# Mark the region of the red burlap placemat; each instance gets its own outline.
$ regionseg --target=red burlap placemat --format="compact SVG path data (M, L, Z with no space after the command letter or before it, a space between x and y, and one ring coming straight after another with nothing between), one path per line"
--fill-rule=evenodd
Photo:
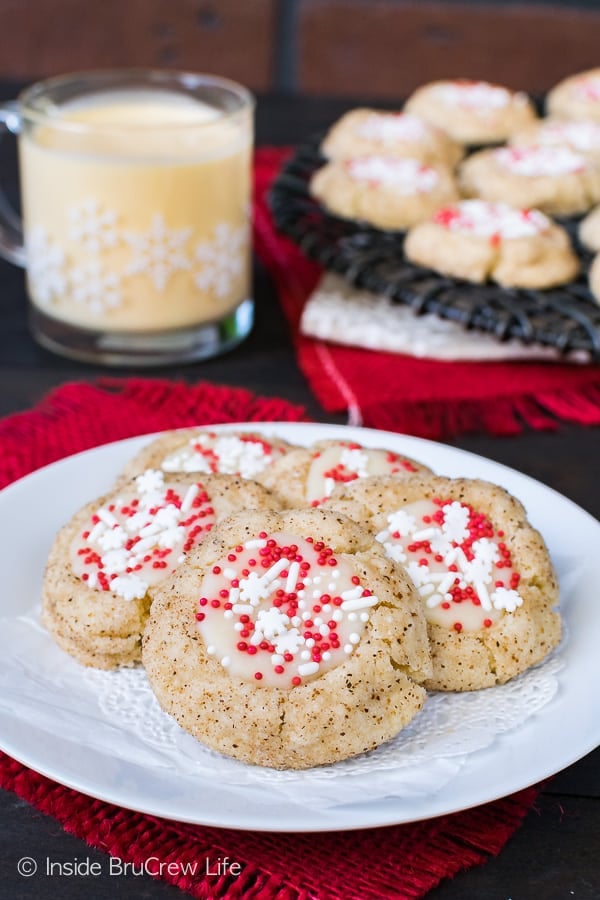
M151 875L163 861L161 878L198 897L224 900L369 900L421 898L441 880L496 856L533 804L538 792L536 786L480 808L424 822L373 830L295 835L243 832L177 823L130 811L91 798L55 783L0 753L0 786L13 791L92 846L139 867L152 858ZM72 453L116 439L167 428L221 422L247 421L304 420L304 411L283 400L256 397L246 391L203 384L191 386L150 379L106 380L97 384L68 384L56 390L34 410L0 421L0 481L3 485L45 464ZM206 859L214 863L225 856L241 865L239 876L206 874ZM199 816L203 798L198 797Z
M277 234L266 201L268 189L290 150L265 148L256 153L255 243L258 254L272 276L292 330L299 364L319 402L329 412L348 411L350 422L437 439L470 431L484 430L494 434L514 434L522 430L524 424L536 429L553 429L562 420L585 425L600 425L600 365L579 366L566 364L530 362L442 362L327 343L302 336L298 329L302 307L321 275L319 267L307 260L292 242Z

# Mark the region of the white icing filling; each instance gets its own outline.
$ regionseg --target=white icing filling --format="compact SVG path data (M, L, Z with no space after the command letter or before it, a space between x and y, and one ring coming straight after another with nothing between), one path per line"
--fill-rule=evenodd
M366 139L387 144L406 142L420 142L427 138L429 132L424 122L416 116L402 113L394 114L372 113L361 122L355 131L358 135Z
M244 545L233 548L206 573L199 588L197 627L206 645L207 653L220 661L230 675L262 686L289 689L322 674L343 663L359 643L371 611L380 602L360 582L349 560L335 557L328 547L292 533L276 533L260 539L264 546L257 549L257 539L249 539ZM329 583L335 573L336 577L333 589Z
M148 470L136 478L135 489L128 489L105 506L95 511L84 531L72 541L70 548L70 560L73 571L90 589L110 591L126 600L141 599L146 595L148 587L161 581L174 570L190 548L200 542L215 522L214 511L202 486L197 484L187 485L165 480L162 471Z
M242 437L234 435L203 432L190 439L187 444L170 453L161 463L161 468L167 472L189 472L216 473L238 475L243 478L251 479L262 473L271 462L274 454L282 455L284 451L280 448L273 447L267 442L249 435Z
M439 181L438 173L432 168L415 159L398 159L379 156L371 156L354 159L348 162L347 166L350 176L358 180L368 181L384 185L399 193L408 195L433 190Z
M589 121L574 121L550 122L541 125L536 135L541 145L554 145L567 144L576 150L589 152L600 149L600 123Z
M410 462L390 451L362 447L358 445L341 442L329 447L314 456L308 474L306 499L308 503L317 504L331 495L336 485L345 483L369 476L402 473L410 474L416 470Z
M456 631L475 631L491 627L504 612L513 613L524 601L518 591L519 577L512 566L511 556L502 538L486 517L479 514L468 505L455 501L439 503L427 499L412 503L387 515L387 526L376 536L388 556L405 567L422 599L428 621Z
M457 82L440 85L436 88L436 94L443 102L449 106L465 107L473 111L477 112L504 108L510 104L512 95L510 91L505 88L487 83L488 82Z
M505 239L516 239L533 236L546 230L550 224L549 219L537 210L516 209L504 203L490 203L480 200L469 200L438 211L434 220L451 230L487 238L494 237Z
M523 176L532 177L558 176L583 170L587 165L584 158L568 148L559 146L538 146L540 147L508 148L501 148L493 152L495 159L500 165L514 174Z
M572 94L578 99L597 103L600 99L600 75L591 75L576 80L572 86Z

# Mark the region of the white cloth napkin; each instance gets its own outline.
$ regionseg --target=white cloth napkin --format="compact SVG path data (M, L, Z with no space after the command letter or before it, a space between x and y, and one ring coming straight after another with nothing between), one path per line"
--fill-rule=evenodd
M301 333L317 339L369 349L442 360L496 360L513 359L588 362L587 353L573 353L566 357L554 349L540 346L526 346L514 340L502 342L484 332L467 330L457 323L442 319L432 314L416 315L410 307L391 302L388 298L355 288L338 275L325 273L304 307L300 327Z

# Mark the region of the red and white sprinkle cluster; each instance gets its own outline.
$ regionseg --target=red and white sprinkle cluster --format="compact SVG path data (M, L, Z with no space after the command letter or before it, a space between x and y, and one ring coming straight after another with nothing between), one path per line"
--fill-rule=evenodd
M534 236L547 230L551 224L549 219L538 210L518 209L503 203L493 203L480 200L467 200L439 210L434 217L434 222L454 231L489 239L493 244L505 239L511 240Z
M128 491L95 511L86 527L71 546L71 557L74 573L92 589L113 592L125 600L142 599L146 594L149 585L156 583L172 572L183 560L187 552L204 538L215 522L214 508L202 484L183 485L165 482L163 472L148 470L136 478L136 491Z
M368 182L375 186L383 185L398 193L405 195L430 192L438 185L439 176L436 170L417 159L409 158L399 158L373 155L353 158L345 164L351 177L357 180Z
M410 504L388 515L388 527L377 535L389 557L404 565L424 602L428 619L460 631L491 627L503 612L512 613L524 602L518 591L520 575L514 568L510 552L504 540L504 532L496 529L488 518L468 504L454 500L436 498Z
M410 142L419 143L425 141L430 134L432 129L421 119L416 116L404 113L372 113L358 124L356 132L359 136L371 141L387 144Z
M589 166L585 158L567 147L546 145L548 146L514 147L503 147L493 151L494 157L499 165L513 174L526 177L552 177L584 171Z
M286 451L254 435L244 435L218 434L214 432L205 432L197 435L189 440L187 444L169 454L161 463L161 468L166 472L213 473L235 475L251 480L263 472L272 461L274 457L283 455Z
M600 147L600 123L588 120L567 120L563 121L548 121L541 124L537 132L537 140L544 145L556 145L567 144L577 151L582 152L598 151Z
M370 618L369 610L378 603L377 597L364 587L347 560L337 558L332 549L314 538L282 533L270 535L263 531L255 537L235 547L206 574L203 580L196 619L210 656L214 656L231 675L272 687L292 688L320 675L343 662L354 650L360 641L363 628Z
M436 93L447 106L463 107L472 111L486 113L491 109L502 109L511 103L512 95L506 88L481 81L458 81L440 84L436 89ZM523 95L514 95L518 102L524 102L518 98Z
M367 448L358 443L341 442L324 450L315 452L308 477L308 500L313 506L317 506L330 496L337 485L347 483L372 475L395 474L403 472L413 473L417 471L413 463L391 451Z

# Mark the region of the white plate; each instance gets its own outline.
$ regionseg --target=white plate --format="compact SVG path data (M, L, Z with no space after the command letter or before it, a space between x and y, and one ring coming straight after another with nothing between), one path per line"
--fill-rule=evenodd
M561 609L570 635L561 653L564 662L559 691L552 701L517 729L498 736L489 747L471 754L466 765L441 789L422 796L370 799L367 790L362 801L324 809L306 807L248 786L219 784L219 779L179 772L167 766L146 766L122 760L93 745L93 739L80 746L62 734L59 720L54 735L37 728L34 720L0 699L0 746L11 756L55 780L97 798L138 811L197 824L277 831L312 831L372 827L418 820L464 809L504 796L553 774L585 755L600 743L600 718L589 713L596 708L600 668L600 617L597 610L600 575L600 524L575 504L544 485L507 467L458 449L403 435L337 426L277 423L262 426L263 431L303 445L328 437L346 438L373 446L384 446L423 461L440 474L483 478L505 486L525 503L532 524L544 534L561 580ZM39 600L45 560L56 531L79 507L108 488L126 460L149 439L145 436L100 447L55 463L11 485L0 494L0 513L4 534L0 549L0 567L4 582L0 598L0 617L6 622L30 611ZM254 423L244 427L258 430Z

